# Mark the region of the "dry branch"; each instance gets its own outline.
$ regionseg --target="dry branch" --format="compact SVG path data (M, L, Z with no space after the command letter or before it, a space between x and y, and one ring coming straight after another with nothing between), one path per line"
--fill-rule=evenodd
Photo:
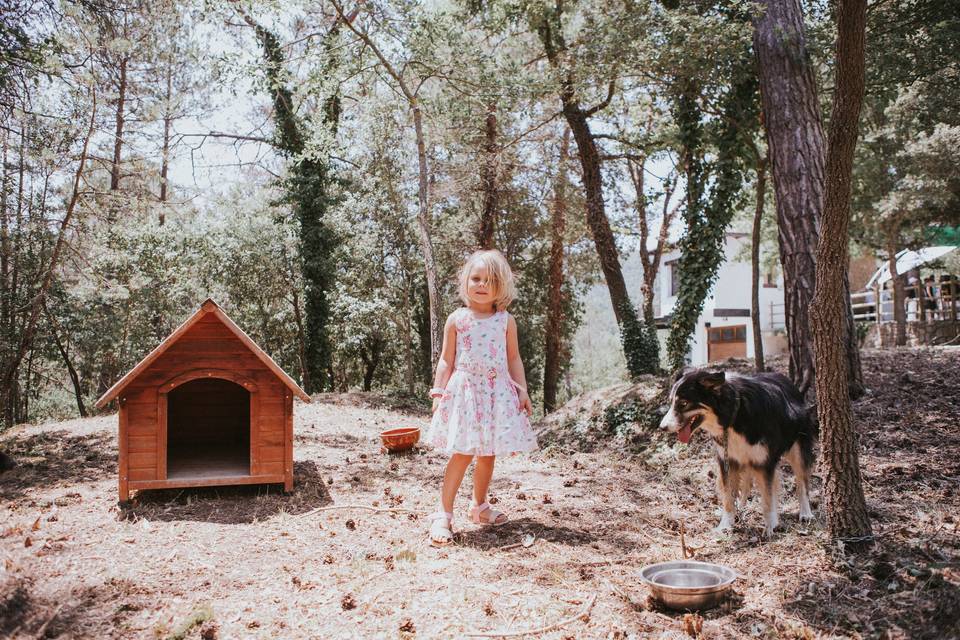
M598 594L594 594L580 613L560 621L551 625L530 630L522 631L482 632L464 634L468 637L514 637L544 633L555 630L579 619L588 619L590 612Z

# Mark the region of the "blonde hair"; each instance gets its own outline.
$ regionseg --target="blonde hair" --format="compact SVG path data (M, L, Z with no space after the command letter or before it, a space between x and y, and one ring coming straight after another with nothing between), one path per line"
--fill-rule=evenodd
M475 266L482 266L487 271L488 285L493 290L494 304L494 309L498 311L506 309L516 296L516 291L513 273L506 259L499 250L480 250L473 253L465 262L461 268L458 277L459 285L458 290L460 299L469 306L469 299L467 293L470 270Z

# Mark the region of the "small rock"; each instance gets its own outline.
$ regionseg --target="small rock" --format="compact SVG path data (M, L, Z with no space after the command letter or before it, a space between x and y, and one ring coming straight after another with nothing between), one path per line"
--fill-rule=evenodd
M352 594L348 593L342 597L341 602L341 608L346 611L356 608L356 602Z
M351 519L348 519L345 523L346 528L351 531L355 530L357 526L355 521Z
M215 620L207 620L202 625L200 629L200 635L202 640L216 640L219 629L219 626Z

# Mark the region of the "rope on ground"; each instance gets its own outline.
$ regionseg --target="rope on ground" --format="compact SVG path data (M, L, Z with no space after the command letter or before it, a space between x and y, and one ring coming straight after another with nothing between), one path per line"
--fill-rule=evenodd
M352 504L336 505L316 508L302 514L297 514L296 518L303 518L323 511L352 509L363 510L380 513L419 513L415 510L398 508L380 508L366 505Z

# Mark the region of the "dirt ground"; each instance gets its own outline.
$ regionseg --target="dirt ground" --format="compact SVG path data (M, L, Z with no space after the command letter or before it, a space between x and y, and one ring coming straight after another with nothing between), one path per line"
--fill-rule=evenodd
M791 474L786 474L781 528L771 541L760 540L761 516L755 495L732 534L718 536L710 449L700 433L687 448L666 435L652 435L643 455L630 454L613 443L583 451L560 436L537 455L499 460L491 492L512 521L496 529L467 524L468 478L456 513L457 544L438 551L427 544L425 514L434 510L445 459L423 448L399 457L381 454L377 434L383 428L427 424L427 415L405 412L370 395L326 396L295 408L295 492L285 497L274 487L142 492L128 510L116 504L116 415L17 428L0 435L0 442L21 464L0 477L0 638L463 638L472 633L511 634L548 627L538 638L834 638L960 638L960 494L960 348L863 353L869 394L855 405L866 496L878 542L870 550L854 553L828 541L820 519L809 525L799 524ZM740 573L732 600L699 616L669 612L652 603L638 576L643 564L680 557L680 525L696 558L723 563ZM528 534L536 537L529 548L520 543Z

